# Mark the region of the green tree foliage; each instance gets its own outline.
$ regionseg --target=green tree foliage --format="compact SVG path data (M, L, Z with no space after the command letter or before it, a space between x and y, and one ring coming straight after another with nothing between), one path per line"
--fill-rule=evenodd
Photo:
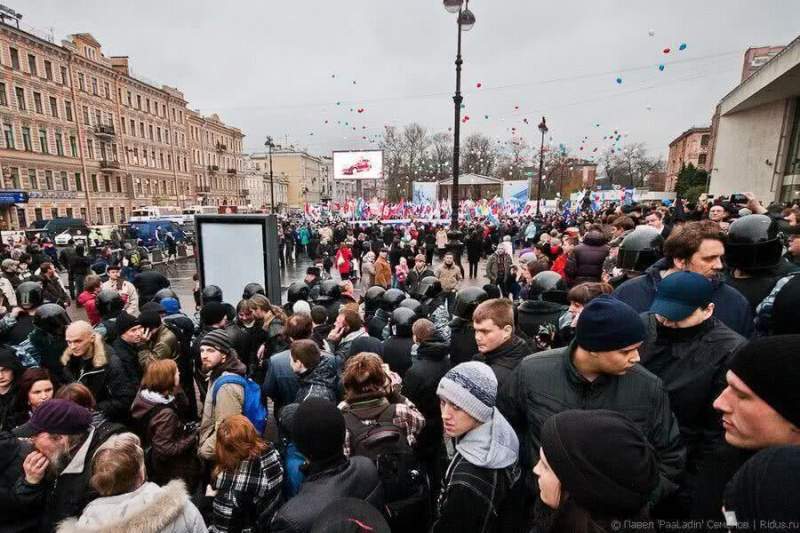
M708 175L706 170L698 169L691 163L687 165L683 165L678 174L678 178L676 184L676 192L679 197L685 199L689 202L696 202L701 194L706 191Z

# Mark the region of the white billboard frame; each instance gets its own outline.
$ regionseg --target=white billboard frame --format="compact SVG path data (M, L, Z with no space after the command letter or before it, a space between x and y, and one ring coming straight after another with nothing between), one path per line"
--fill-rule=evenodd
M384 154L383 150L377 149L369 150L336 150L332 152L332 172L334 180L381 180L384 178L383 173ZM365 166L369 166L368 170L361 170ZM377 155L377 166L375 159ZM349 174L346 170L350 170Z

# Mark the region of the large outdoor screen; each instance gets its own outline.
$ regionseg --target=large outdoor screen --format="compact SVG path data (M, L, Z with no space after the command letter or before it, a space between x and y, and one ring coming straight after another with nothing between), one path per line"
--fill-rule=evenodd
M333 173L334 179L344 179L348 180L359 179L369 179L374 180L383 179L383 152L380 150L370 150L366 151L333 151Z

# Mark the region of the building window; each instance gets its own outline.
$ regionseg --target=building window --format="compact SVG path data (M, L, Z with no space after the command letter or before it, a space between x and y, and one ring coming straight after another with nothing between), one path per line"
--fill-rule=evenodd
M49 154L49 145L47 137L47 129L39 129L39 138L41 153L45 154Z
M8 104L7 98L6 87L5 83L0 83L0 105L7 106Z
M40 114L41 114L45 113L43 111L42 98L40 93L34 91L33 95L35 107L35 111Z
M39 188L37 172L35 169L29 169L28 172L28 176L30 183L30 188L35 190Z
M111 99L111 95L110 86L108 82L104 82L104 92L105 98L110 100Z
M15 87L15 91L17 102L18 109L23 111L27 109L25 99L24 89L20 87Z
M12 47L10 49L11 64L12 62L12 68L16 70L20 70L19 53L17 49Z
M88 106L83 106L83 116L84 124L88 126L89 124L90 126L90 117L89 110Z
M707 155L705 154L699 154L698 159L698 166L702 167L703 166L706 164Z
M165 168L164 154L163 153L159 153L160 159L160 168Z
M116 176L115 178L116 186L116 192L120 192L119 193L123 192L122 189L122 181L120 176Z
M113 207L109 207L108 209L109 215L109 222L111 223L115 223L115 218L114 209Z
M170 171L172 169L172 165L171 156L169 153L167 156L167 167Z
M706 134L701 136L701 140L700 145L704 147L708 145L710 136Z
M4 124L4 129L5 145L7 149L15 149L14 134L12 124Z
M124 207L120 207L120 222L123 223L125 222L126 218L125 209Z
M98 192L98 184L97 177L96 173L91 175L91 179L92 191L94 192Z
M78 73L79 89L80 91L84 91L85 93L85 77L83 73Z
M53 178L53 174L51 170L45 170L45 184L46 190L54 190Z
M95 109L95 125L98 126L102 125L102 113L100 109Z
M71 150L71 153L72 157L78 157L77 143L76 138L75 136L70 136L69 138Z
M144 139L145 137L146 139L145 131L145 127L144 122L140 122L139 127L140 137Z
M45 71L45 75L46 79L51 81L53 80L53 76L52 65L51 61L45 60L44 63Z
M74 218L74 210L72 207L68 207L67 209L66 207L66 217L69 218Z
M49 101L50 105L51 113L54 118L59 118L57 100L55 97L49 97Z
M121 117L121 125L123 134L127 134L127 126L125 117Z
M52 208L51 209L51 218L56 219L54 218L58 218L58 208L56 207Z
M165 128L165 140L168 145L170 144L170 135L169 130Z
M81 174L79 173L75 173L75 179L76 191L81 192L83 191L82 178Z
M93 143L91 139L87 139L87 154L89 159L94 159L94 148Z
M88 224L89 221L87 217L87 208L83 207L81 208L80 209L80 218L84 219Z
M65 101L65 116L66 120L71 121L73 121L72 107L72 103L69 101Z
M43 213L42 208L35 208L34 210L35 216L35 220L39 221L43 220Z
M69 180L68 175L66 171L63 171L60 173L62 190L67 191L70 189L69 186Z
M10 167L10 179L9 188L18 189L20 188L19 169L16 167Z
M148 125L149 134L149 138L151 141L154 140L154 132L153 125Z
M38 75L37 63L36 58L34 55L30 54L28 56L28 62L30 73L35 76Z
M141 95L138 95L136 96L137 100L137 109L141 110L142 108L142 104Z
M62 134L57 132L55 135L56 147L58 157L59 156L64 156L63 136Z
M151 111L150 99L148 98L146 98L146 109L149 114Z
M68 79L67 68L61 65L60 69L61 77L61 81L62 85L68 85Z
M103 176L103 181L105 192L111 192L110 181L110 176L106 174L104 175Z
M98 95L98 82L97 78L92 77L92 94L96 96Z
M32 142L30 128L28 127L22 127L23 145L25 151L32 151Z
M103 211L101 207L97 207L96 210L97 214L97 218L96 222L99 224L104 224L103 215Z
M135 136L136 132L136 127L134 119L130 119L130 132L131 136Z

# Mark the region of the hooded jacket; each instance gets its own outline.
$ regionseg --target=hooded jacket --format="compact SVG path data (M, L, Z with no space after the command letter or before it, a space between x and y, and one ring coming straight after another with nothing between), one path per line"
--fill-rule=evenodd
M655 449L659 464L660 482L651 500L655 502L677 489L677 482L684 470L686 450L680 439L679 427L670 407L669 397L660 379L638 364L623 375L602 375L590 382L579 373L573 362L573 356L576 346L574 342L568 346L539 353L525 358L498 392L497 406L514 428L521 439L521 455L524 472L530 470L538 457L541 430L544 423L550 416L571 409L607 409L617 411L627 416L641 429Z
M523 301L518 308L518 326L529 338L534 339L539 335L541 326L552 325L557 331L560 317L568 310L568 306L539 299Z
M205 533L207 529L199 511L190 501L183 483L177 479L162 487L152 482L146 482L134 491L113 496L97 498L87 505L80 517L64 521L58 528L58 533L120 533L124 532L151 533Z
M382 357L385 363L389 365L390 369L403 377L412 364L411 353L412 347L414 343L412 337L406 337L393 335L383 341L383 353Z
M473 360L482 362L488 365L495 374L498 382L498 390L502 387L513 371L526 356L533 352L526 342L514 334L509 341L495 350L483 354L479 353L475 354Z
M382 287L388 289L391 283L392 277L392 270L389 262L385 259L379 256L374 263L375 274L374 275L374 284Z
M438 513L431 532L438 533L460 531L482 533L509 530L501 522L502 518L511 514L503 511L504 503L509 503L506 497L521 475L518 459L519 441L511 426L499 411L495 408L491 419L462 436L456 443L456 453L449 465L443 483L444 487L438 501Z
M714 287L712 301L715 305L715 317L731 329L746 338L750 337L754 328L752 310L746 298L739 292L722 281L716 278L711 280ZM639 313L649 311L656 294L656 290L661 280L661 272L669 269L671 264L669 258L662 258L646 270L642 275L625 282L614 291L613 296L633 307Z
M198 455L202 458L210 461L214 459L217 429L225 418L242 413L244 398L244 391L241 385L234 383L227 383L221 386L214 401L213 387L214 381L224 374L236 374L244 377L246 373L246 367L235 354L230 354L223 363L211 371L208 381L208 385L204 403L199 433Z
M335 403L337 400L337 396L339 385L339 378L337 372L337 364L334 357L326 356L321 356L319 363L313 368L298 376L297 380L299 384L295 401L299 403L311 397L323 398Z
M77 303L85 309L90 322L92 326L95 326L101 322L102 318L96 306L96 295L93 293L85 290L79 294L77 298Z
M567 277L574 285L583 282L599 282L603 271L603 264L609 253L610 248L605 242L602 233L598 231L589 231L584 237L583 242L574 248L571 255L567 258L567 265L565 271Z
M141 346L138 353L138 359L143 371L153 361L167 358L177 360L180 355L178 337L166 326L162 323L147 342Z

